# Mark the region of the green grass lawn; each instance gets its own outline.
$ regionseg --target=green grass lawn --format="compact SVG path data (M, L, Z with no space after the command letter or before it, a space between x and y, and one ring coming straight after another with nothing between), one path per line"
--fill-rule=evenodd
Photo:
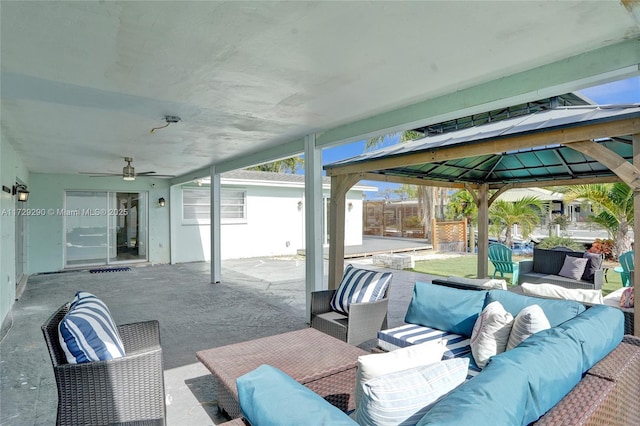
M477 268L477 256L473 255L462 255L457 257L445 259L433 259L418 261L415 262L415 267L412 271L423 273L442 276L446 277L451 276L457 276L471 278L476 278ZM602 290L604 296L622 286L620 274L610 270L607 275L608 282L604 282ZM489 261L489 275L491 276L494 271L493 265ZM510 285L511 277L509 273L504 277ZM525 258L514 257L514 261L524 260ZM497 278L501 277L498 273Z

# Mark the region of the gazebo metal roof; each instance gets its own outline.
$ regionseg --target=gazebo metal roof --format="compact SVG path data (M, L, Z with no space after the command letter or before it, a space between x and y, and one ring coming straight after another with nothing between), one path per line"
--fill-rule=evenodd
M630 105L596 106L589 105L553 109L452 132L428 137L370 152L324 166L328 173L355 165L363 165L357 168L367 172L370 179L379 174L379 180L394 180L391 178L410 178L430 180L434 183L441 182L488 183L492 187L499 187L505 184L516 182L530 186L553 185L557 180L567 181L591 178L609 178L619 180L612 170L597 160L551 138L548 143L520 148L515 143L512 149L508 146L494 152L485 152L474 156L475 147L493 141L506 141L527 136L546 135L555 130L557 136L565 129L640 117L640 104ZM632 161L632 136L623 134L610 137L603 137L593 140L628 161ZM461 151L458 157L439 161L435 153L441 150L454 147ZM397 160L392 167L375 166L376 160L407 157L407 165ZM416 163L416 154L422 154L420 163ZM369 168L363 163L371 163Z

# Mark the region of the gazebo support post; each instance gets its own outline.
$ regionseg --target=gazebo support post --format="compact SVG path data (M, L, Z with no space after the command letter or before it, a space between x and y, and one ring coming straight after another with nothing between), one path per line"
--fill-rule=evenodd
M636 189L634 191L634 223L633 227L634 233L634 265L640 265L640 250L635 244L635 239L640 236L640 190ZM632 134L633 146L633 164L635 168L640 170L640 133ZM640 336L640 305L636 302L634 306L634 336ZM633 273L633 280L634 292L637 293L640 289L640 273ZM640 179L640 176L635 177Z
M478 251L477 274L478 278L484 278L488 276L488 252L489 226L488 211L489 203L488 196L489 186L486 184L482 184L478 186L477 195L478 217Z

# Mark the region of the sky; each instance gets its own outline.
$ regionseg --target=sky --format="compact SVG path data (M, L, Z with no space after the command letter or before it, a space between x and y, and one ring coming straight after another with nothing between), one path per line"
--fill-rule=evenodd
M602 105L615 104L629 104L640 103L640 75L627 79L613 82L581 90L579 92L593 101L594 103ZM360 141L331 148L324 149L322 154L323 160L323 164L328 164L358 155L364 152L365 140ZM362 184L371 186L375 186L383 190L386 188L392 189L399 188L398 184L387 183L371 181L363 181ZM365 192L366 199L383 199L382 194L374 192Z

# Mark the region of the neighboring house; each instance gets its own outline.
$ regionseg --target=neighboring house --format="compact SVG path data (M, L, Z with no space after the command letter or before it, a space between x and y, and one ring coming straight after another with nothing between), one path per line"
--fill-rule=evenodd
M304 175L241 170L226 173L221 176L221 247L222 259L286 255L293 255L305 247L304 196ZM171 191L171 259L172 263L210 260L210 187L208 179L173 187ZM362 245L362 207L364 191L377 191L377 188L357 185L347 194L346 228L345 245ZM328 178L323 179L324 244L328 245L326 224L328 218L330 183Z

